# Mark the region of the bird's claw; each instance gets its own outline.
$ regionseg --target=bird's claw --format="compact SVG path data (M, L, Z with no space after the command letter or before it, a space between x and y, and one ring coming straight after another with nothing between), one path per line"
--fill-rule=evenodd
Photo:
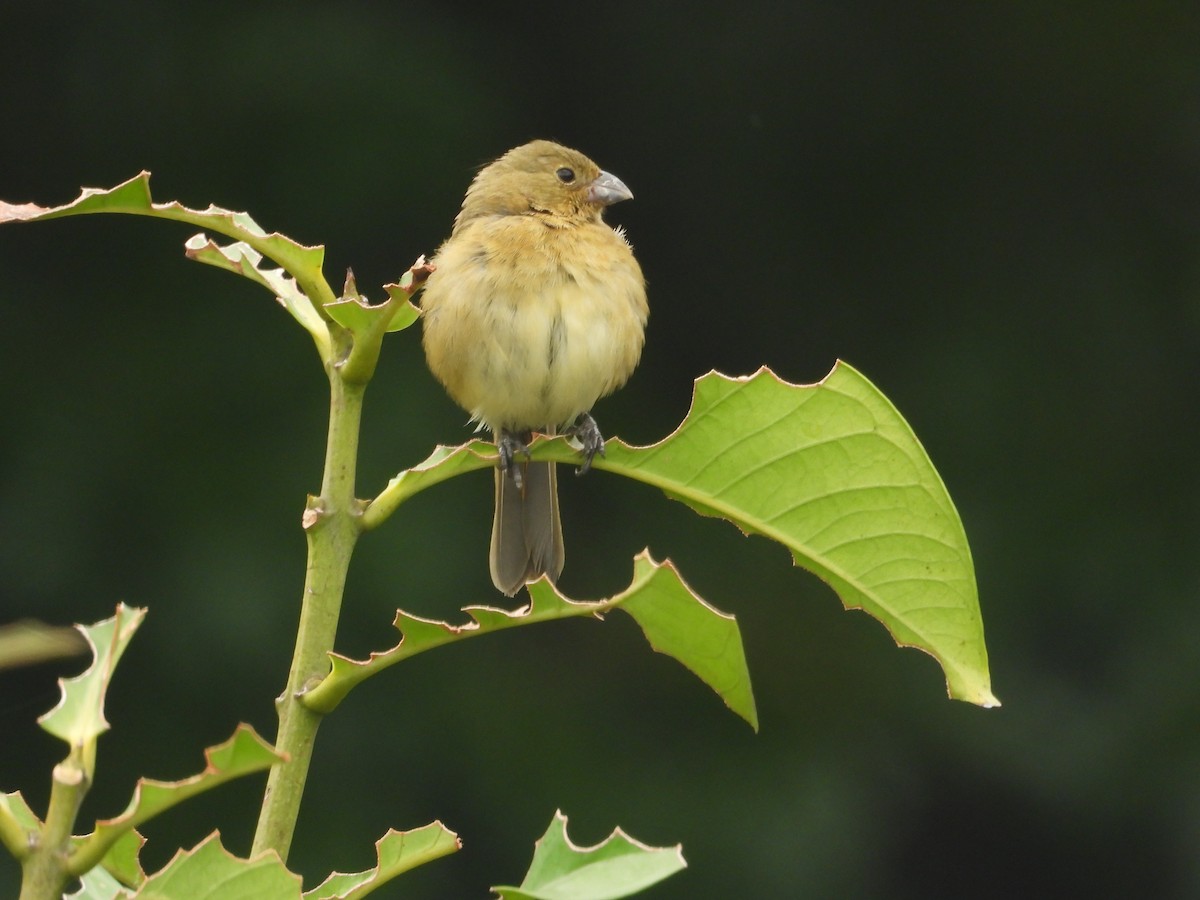
M516 433L505 430L501 430L497 438L496 444L499 458L499 467L503 473L509 473L518 492L523 486L523 477L520 465L513 465L514 457L523 453L527 460L531 456L528 444L532 437L530 432Z
M578 439L582 445L583 463L576 471L576 475L584 475L590 470L593 459L597 454L603 458L605 454L605 441L594 419L587 413L583 413L577 419L574 425L567 430L567 434Z

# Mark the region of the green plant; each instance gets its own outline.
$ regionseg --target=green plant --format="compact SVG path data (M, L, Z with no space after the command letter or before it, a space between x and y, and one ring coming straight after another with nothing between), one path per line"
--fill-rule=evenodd
M206 767L192 778L169 783L142 780L122 815L99 822L87 836L75 836L77 811L95 773L96 738L108 727L103 714L105 693L121 654L145 612L120 605L114 617L81 629L95 657L86 673L63 683L62 700L40 723L70 747L55 771L46 815L37 817L18 792L0 796L0 839L22 865L24 900L56 897L77 877L85 897L217 897L233 885L255 898L299 897L301 881L285 867L318 725L359 682L418 653L469 638L553 619L623 610L635 619L654 649L678 659L714 690L732 710L757 729L757 716L737 622L700 599L670 564L639 554L629 588L609 598L588 603L568 599L543 580L529 586L530 604L515 611L468 606L466 625L434 622L397 611L398 644L365 660L352 660L333 651L349 563L359 535L382 525L406 499L451 477L496 465L495 446L481 441L435 449L426 460L399 473L370 501L357 498L355 471L363 400L387 335L407 329L420 315L410 300L429 271L422 258L374 306L359 294L351 276L338 296L322 276L323 251L265 231L244 213L153 202L146 173L109 190L85 190L75 202L59 207L0 204L0 221L30 221L93 213L123 213L182 221L234 239L222 246L200 233L186 242L188 257L242 275L267 288L312 338L331 386L328 440L320 494L310 497L303 519L309 557L300 623L273 747L242 725L226 743L206 750ZM722 517L788 547L796 562L830 584L849 608L861 608L885 624L899 644L924 649L942 664L950 697L993 706L972 562L961 522L941 481L911 430L886 398L853 368L839 363L820 384L789 385L765 369L743 379L710 374L697 381L692 410L676 430L655 445L635 448L615 439L593 467L648 483L704 515ZM594 849L573 848L560 813L541 840L523 885L494 889L503 897L620 897L639 891L684 866L679 848L647 848L619 832ZM262 770L270 770L252 852L243 860L224 850L215 834L148 877L139 865L139 825L160 812L224 781ZM304 894L308 898L360 897L406 870L459 849L457 835L438 822L406 832L389 831L377 844L378 865L367 872L333 876ZM532 458L570 463L576 453L564 437L536 439Z

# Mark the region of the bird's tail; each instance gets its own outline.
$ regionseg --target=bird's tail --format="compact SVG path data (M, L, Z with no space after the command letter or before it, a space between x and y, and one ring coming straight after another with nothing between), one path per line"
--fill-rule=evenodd
M512 466L520 466L522 475L520 488L510 473L499 468L495 469L495 508L490 553L490 567L492 579L497 588L509 597L515 595L525 583L545 574L555 582L564 567L565 554L557 494L556 464L543 462L518 462L513 459Z

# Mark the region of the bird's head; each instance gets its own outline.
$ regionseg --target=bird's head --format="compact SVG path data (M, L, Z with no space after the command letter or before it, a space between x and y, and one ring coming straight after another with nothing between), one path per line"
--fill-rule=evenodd
M565 218L599 221L604 207L634 196L619 178L602 170L582 153L550 141L536 140L513 149L480 171L469 188L456 224L481 216L542 213Z

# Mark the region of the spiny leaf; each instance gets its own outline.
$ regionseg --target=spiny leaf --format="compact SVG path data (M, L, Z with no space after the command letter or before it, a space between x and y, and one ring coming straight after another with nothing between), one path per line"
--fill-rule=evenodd
M71 869L76 873L87 871L125 834L164 811L192 797L216 787L232 779L265 770L283 758L248 725L242 723L228 740L205 750L206 767L198 774L178 781L169 782L143 778L138 781L131 799L124 812L115 818L98 822L94 833L79 840L70 860Z
M215 832L192 850L178 852L164 868L148 878L137 894L138 900L275 900L301 900L301 876L290 873L274 851L268 851L250 860L237 858L223 848Z
M388 300L374 305L358 292L352 272L348 272L342 295L339 299L327 305L326 309L334 320L355 334L373 331L397 332L411 326L419 318L419 310L411 303L410 298L421 286L432 270L421 256L396 284L385 285Z
M376 843L377 865L372 869L357 873L333 873L317 887L304 893L305 900L357 900L373 891L403 872L461 849L461 840L438 820L421 828L404 832L390 830Z
M658 848L648 846L630 837L618 827L605 841L592 847L578 847L571 842L566 833L567 818L558 810L546 833L536 844L531 866L519 887L504 886L492 888L501 900L616 900L639 892L687 867L680 846Z
M585 602L568 599L543 580L530 585L530 605L511 611L488 607L468 607L463 610L471 619L463 626L425 619L398 610L394 624L402 635L400 642L389 650L372 653L367 660L354 660L331 652L331 671L327 677L304 694L301 701L314 710L329 713L355 685L390 666L435 647L476 636L540 622L580 616L598 617L612 609L625 609L636 619L654 648L677 659L709 685L736 712L757 729L757 718L738 625L732 617L718 612L694 594L669 563L658 564L645 551L635 559L635 572L629 589L603 601Z
M62 696L54 709L39 718L42 728L65 741L73 748L84 747L110 727L104 716L105 695L120 657L145 616L146 610L119 604L115 616L90 626L78 626L93 652L93 663L80 675L59 681Z
M944 670L950 696L986 706L999 705L991 690L973 563L963 526L945 487L917 438L890 402L861 374L840 361L821 383L804 386L788 384L764 368L751 377L731 378L714 373L697 380L692 409L676 432L651 447L632 447L614 440L594 466L650 483L701 513L729 519L746 532L763 535L790 548L795 562L828 582L848 608L861 608L882 622L900 645L922 649L936 658Z

